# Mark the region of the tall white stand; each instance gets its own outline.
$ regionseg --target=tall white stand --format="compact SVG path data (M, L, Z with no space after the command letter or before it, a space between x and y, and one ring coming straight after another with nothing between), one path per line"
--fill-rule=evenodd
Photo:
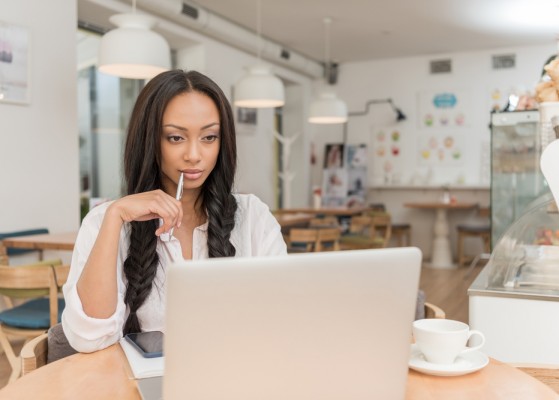
M282 203L284 208L288 208L291 207L291 183L297 173L293 172L289 172L289 167L290 149L292 144L298 139L301 134L302 133L298 133L290 137L282 136L278 132L274 131L274 136L282 145L282 162L283 170L278 174L282 182Z

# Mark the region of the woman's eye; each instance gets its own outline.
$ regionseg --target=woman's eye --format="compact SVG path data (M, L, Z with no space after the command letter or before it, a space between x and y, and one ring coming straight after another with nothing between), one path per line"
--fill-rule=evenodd
M220 138L216 135L207 135L209 136L205 136L202 140L206 142L213 142L219 139Z
M170 135L169 137L168 135L168 140L173 143L180 142L182 139L182 137L177 135Z

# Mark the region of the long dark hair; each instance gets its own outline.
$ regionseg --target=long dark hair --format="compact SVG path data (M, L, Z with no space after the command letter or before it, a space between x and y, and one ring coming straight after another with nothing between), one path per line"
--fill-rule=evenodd
M235 249L229 239L235 222L234 218L237 207L236 200L231 193L236 169L236 139L234 123L231 107L224 94L217 84L201 73L194 71L171 70L157 75L141 91L132 112L127 134L124 156L124 174L128 195L162 188L161 165L161 143L163 115L169 101L179 94L193 92L198 92L208 96L216 105L220 118L220 149L215 167L204 183L196 203L207 216L208 224L207 236L209 257L229 257L235 255ZM158 219L147 221L130 223L130 242L128 255L124 263L124 272L128 283L124 300L130 312L123 329L124 334L142 331L136 312L151 292L159 263L159 257L156 250L158 238L153 234L158 227Z

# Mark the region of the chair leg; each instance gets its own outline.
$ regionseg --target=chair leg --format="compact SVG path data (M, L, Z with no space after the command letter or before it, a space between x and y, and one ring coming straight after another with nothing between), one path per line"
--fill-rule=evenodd
M464 261L463 248L463 243L464 237L462 233L463 232L458 232L457 245L457 257L458 267L462 266Z
M10 343L2 329L0 325L0 345L3 349L6 355L8 361L12 369L12 372L9 379L9 382L13 382L15 380L20 376L21 372L21 360L19 356L16 356Z

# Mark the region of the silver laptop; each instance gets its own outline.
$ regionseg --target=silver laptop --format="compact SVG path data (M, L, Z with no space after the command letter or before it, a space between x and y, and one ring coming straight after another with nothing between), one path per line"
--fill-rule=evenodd
M229 258L183 262L169 267L168 278L163 395L164 400L182 399L199 400L204 399L251 400L404 399L405 393L412 324L416 304L422 252L416 248L396 248L392 249L316 253L260 258Z

